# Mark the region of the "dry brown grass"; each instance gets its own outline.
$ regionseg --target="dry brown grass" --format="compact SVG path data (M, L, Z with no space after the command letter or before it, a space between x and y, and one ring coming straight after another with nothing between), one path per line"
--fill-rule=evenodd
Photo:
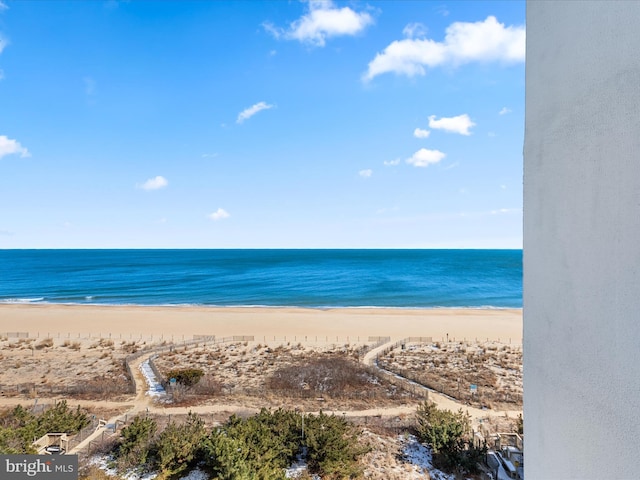
M403 347L399 347L380 357L379 366L412 379L428 387L448 395L464 403L479 407L486 406L497 410L522 408L522 347L502 344L495 342L478 343L466 342L452 342L444 343L436 342L432 344L407 344ZM477 386L477 394L472 394L470 388L472 384Z
M32 338L6 338L0 339L0 393L5 396L23 396L34 397L63 396L73 399L100 399L121 400L130 392L130 383L124 364L124 358L133 347L140 348L139 342L130 342L127 350L118 349L110 339L81 338L66 338L62 339L47 337L40 340Z
M45 348L49 348L53 347L54 343L53 339L51 338L46 338L39 342L35 345L35 349L40 350L44 349Z
M418 401L406 392L378 377L375 371L358 362L357 358L362 355L362 345L316 345L306 346L300 343L274 346L243 342L238 342L190 349L180 348L159 356L154 363L163 374L174 368L198 368L205 372L203 379L191 390L178 390L177 400L182 406L206 401L208 397L224 397L224 402L256 407L269 406L294 408L302 405L309 409L358 409L371 408L371 401L375 400L376 406L400 405Z

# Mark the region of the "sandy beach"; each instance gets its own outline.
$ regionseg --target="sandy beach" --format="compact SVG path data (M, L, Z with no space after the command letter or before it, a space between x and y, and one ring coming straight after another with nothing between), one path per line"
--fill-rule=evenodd
M237 308L231 307L219 308L178 306L148 307L136 306L30 305L0 304L0 334L15 332L28 332L30 337L105 337L112 336L124 338L128 336L162 337L166 340L189 340L198 335L213 335L220 337L235 335L254 335L257 341L260 337L294 338L332 336L342 341L373 336L389 336L394 340L414 336L468 340L500 340L517 344L522 342L522 309L414 309L344 308L328 309L275 308Z

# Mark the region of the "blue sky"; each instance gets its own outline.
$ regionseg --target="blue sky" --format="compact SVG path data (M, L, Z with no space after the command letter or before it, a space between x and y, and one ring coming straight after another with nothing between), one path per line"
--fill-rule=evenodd
M402 1L340 2L107 1L57 2L0 0L0 248L522 248L522 152L524 125L524 2Z

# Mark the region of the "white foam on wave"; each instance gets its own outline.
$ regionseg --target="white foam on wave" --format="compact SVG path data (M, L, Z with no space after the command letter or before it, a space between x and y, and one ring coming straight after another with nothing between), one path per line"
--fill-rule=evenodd
M44 301L46 299L43 297L39 297L35 298L12 298L4 299L0 300L0 303L19 304L36 303Z

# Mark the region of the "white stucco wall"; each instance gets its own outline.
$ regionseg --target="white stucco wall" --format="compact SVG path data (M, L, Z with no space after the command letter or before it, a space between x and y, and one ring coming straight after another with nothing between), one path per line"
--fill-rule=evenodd
M640 1L529 1L527 5L526 116L524 162L524 363L525 475L527 479L640 479L640 9Z

